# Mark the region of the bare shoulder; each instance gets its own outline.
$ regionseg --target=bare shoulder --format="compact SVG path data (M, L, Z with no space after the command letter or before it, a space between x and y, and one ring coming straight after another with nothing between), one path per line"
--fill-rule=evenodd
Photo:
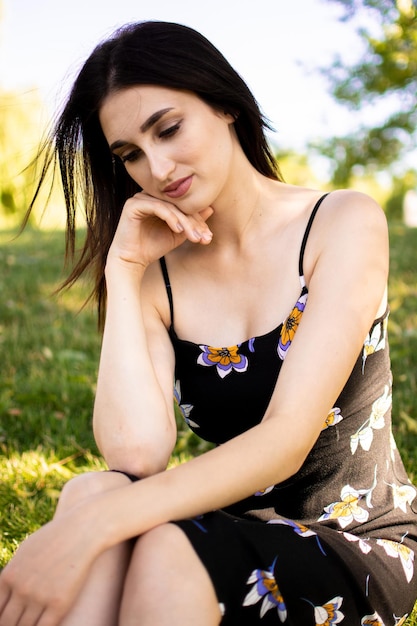
M320 214L325 221L334 226L340 225L345 227L351 224L359 229L366 230L373 228L383 231L387 231L387 223L384 211L378 203L371 197L366 194L357 191L344 189L331 192L327 197L320 210Z
M361 275L375 271L385 278L387 276L389 261L389 246L387 221L383 210L377 202L369 196L360 192L349 190L339 190L330 193L322 203L315 219L313 228L310 233L306 251L304 268L307 280L311 280L319 267L325 271L334 272L336 267L340 277L342 271L347 275Z

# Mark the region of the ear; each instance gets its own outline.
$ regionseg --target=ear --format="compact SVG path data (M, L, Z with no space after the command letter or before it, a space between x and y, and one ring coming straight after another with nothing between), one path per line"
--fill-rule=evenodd
M229 124L231 124L235 123L239 116L240 112L235 110L233 111L224 111L225 118Z
M224 108L223 110L219 108L220 109L215 109L217 115L228 124L234 124L239 116L239 111L226 111Z

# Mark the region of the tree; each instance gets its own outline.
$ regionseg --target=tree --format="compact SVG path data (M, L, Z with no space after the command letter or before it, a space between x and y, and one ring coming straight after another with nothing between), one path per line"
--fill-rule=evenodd
M347 183L355 170L363 168L378 170L383 168L388 169L417 147L417 10L415 0L331 0L343 6L345 10L344 20L353 20L357 25L358 34L364 43L364 53L362 58L352 65L345 65L339 56L330 67L323 70L329 78L331 91L336 101L354 110L365 109L375 111L375 120L370 124L363 124L352 133L331 139L312 147L331 160L333 167L333 183L339 186ZM377 111L386 111L383 120L377 120Z
M32 89L23 94L0 90L0 214L21 217L26 211L34 191L35 175L34 168L30 166L38 150L42 107L37 90Z

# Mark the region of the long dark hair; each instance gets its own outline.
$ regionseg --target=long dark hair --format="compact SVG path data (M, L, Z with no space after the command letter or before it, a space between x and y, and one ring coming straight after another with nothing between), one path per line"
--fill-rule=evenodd
M83 66L73 86L65 106L42 150L44 158L40 180L31 209L50 167L59 168L64 192L67 213L66 256L72 259L74 255L77 207L81 204L84 208L87 227L87 233L84 244L73 268L63 286L72 285L87 268L92 272L95 281L92 295L97 300L100 323L103 319L105 300L104 269L108 251L125 201L141 189L127 174L123 164L112 156L100 126L98 114L103 101L109 93L132 85L145 84L192 91L212 107L234 115L237 136L249 161L259 172L272 179L281 180L279 170L265 136L265 130L270 127L248 87L219 51L202 35L189 27L169 22L150 21L127 25L118 30L107 40L97 46Z

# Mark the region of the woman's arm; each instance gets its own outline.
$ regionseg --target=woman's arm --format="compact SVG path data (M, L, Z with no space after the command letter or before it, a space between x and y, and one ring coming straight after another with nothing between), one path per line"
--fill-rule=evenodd
M113 262L107 273L108 302L101 354L93 421L94 433L99 448L110 468L120 470L141 477L148 476L165 469L176 441L176 428L173 407L172 389L173 381L173 355L168 336L155 333L153 327L157 324L156 311L154 320L148 313L146 328L143 313L142 287L144 272L143 267L114 267L118 264Z
M100 516L111 505L112 513L102 520L105 547L142 533L163 522L190 517L231 504L261 489L289 478L300 468L319 435L324 420L349 377L367 333L384 299L388 269L388 246L386 220L380 208L369 197L350 192L339 192L332 195L321 208L308 246L315 249L314 257L309 252L309 300L290 350L282 367L276 388L262 423L223 445L183 465L112 493L99 496L91 514Z
M97 443L109 467L143 477L165 469L176 440L176 429L172 397L174 361L173 350L167 333L163 327L160 316L155 307L148 303L156 297L151 293L153 284L160 285L158 270L154 261L188 239L196 243L209 243L211 236L205 220L213 212L210 208L195 217L185 216L173 206L142 193L127 201L108 256L106 268L107 308L100 362L93 421L94 431ZM148 297L142 297L145 290Z

